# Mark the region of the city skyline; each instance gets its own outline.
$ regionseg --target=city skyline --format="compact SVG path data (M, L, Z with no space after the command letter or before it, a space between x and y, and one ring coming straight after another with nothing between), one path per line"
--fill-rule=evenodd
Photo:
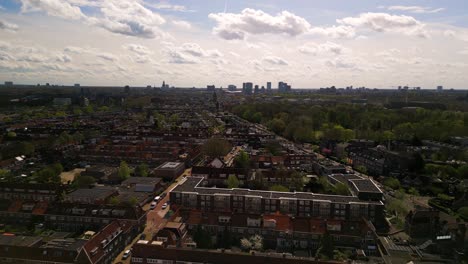
M294 88L315 88L331 86L344 87L351 85L358 87L394 88L405 85L434 89L439 85L449 88L462 89L466 87L468 64L468 25L462 1L331 1L324 3L304 1L225 1L163 1L137 0L133 1L57 0L7 0L0 3L0 80L31 84L38 83L119 86L126 84L133 86L160 85L163 80L177 87L204 87L208 84L225 87L232 83L240 87L244 81L264 85L271 81L274 88L279 81L287 81Z

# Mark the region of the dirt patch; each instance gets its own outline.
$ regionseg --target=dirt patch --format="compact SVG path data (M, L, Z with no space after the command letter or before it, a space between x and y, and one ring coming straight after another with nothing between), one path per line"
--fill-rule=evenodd
M84 169L77 169L79 168L70 171L60 173L61 181L62 183L66 183L74 180L75 174L78 174L86 170Z

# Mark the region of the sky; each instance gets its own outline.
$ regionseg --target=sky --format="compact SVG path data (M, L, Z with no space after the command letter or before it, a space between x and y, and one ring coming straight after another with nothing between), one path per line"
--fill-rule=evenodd
M241 86L243 82L253 82L262 86L271 81L276 88L278 81L284 81L296 88L343 87L352 85L358 87L394 88L400 85L433 89L439 85L454 89L468 88L468 3L464 0L329 0L325 1L313 0L178 0L0 0L0 81L28 84L47 83L63 85L78 83L82 85L161 86L163 81L175 87L204 87L211 84L224 87L230 84Z

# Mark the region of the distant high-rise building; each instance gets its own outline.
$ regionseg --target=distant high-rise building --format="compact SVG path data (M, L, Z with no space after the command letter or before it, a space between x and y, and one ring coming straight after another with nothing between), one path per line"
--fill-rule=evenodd
M287 92L291 91L291 86L284 82L279 82L278 85L278 91L281 92Z
M254 92L255 94L259 93L259 85L255 85L254 88Z
M271 82L267 82L267 90L271 90L272 86Z
M75 87L80 87L80 84L79 83L75 83L74 86Z
M253 83L249 82L246 82L245 85L244 93L247 94L252 94L253 90Z
M443 90L443 86L437 86L437 90L438 92L442 92Z
M237 89L236 85L228 85L228 90L231 91L236 91Z
M210 91L215 91L215 85L207 85L207 90Z

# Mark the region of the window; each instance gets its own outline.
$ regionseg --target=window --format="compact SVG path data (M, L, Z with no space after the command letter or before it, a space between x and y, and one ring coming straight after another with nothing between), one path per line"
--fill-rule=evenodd
M132 263L142 263L143 261L143 259L141 258L136 257L132 257Z

